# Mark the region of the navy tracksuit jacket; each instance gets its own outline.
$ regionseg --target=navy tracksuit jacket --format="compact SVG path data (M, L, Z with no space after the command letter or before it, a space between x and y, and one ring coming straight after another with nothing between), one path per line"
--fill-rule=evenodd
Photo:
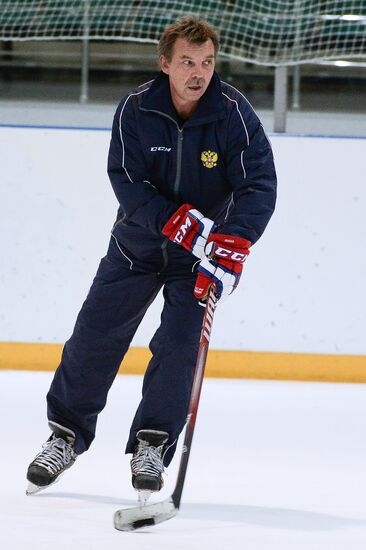
M263 232L274 210L276 195L276 177L271 147L260 122L247 100L233 87L220 81L216 72L192 116L186 121L179 120L171 99L168 76L161 72L156 79L141 86L121 101L114 117L108 161L108 174L120 205L107 254L101 261L91 288L78 316L72 336L65 345L60 366L57 370L48 395L48 418L73 430L77 436L75 450L79 455L89 447L95 435L97 416L106 403L107 394L133 336L147 309L163 286L164 304L160 326L149 344L153 355L144 378L141 401L133 420L126 452L133 452L136 442L136 432L143 427L168 431L170 448L163 459L167 466L174 453L176 441L185 424L197 353L203 310L193 295L198 263L194 256L162 235L162 227L181 204L189 203L220 225L220 232L244 237L254 244Z

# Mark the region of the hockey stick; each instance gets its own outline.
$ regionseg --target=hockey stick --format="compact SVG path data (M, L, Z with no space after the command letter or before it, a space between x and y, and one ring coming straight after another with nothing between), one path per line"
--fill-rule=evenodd
M217 299L213 287L211 285L205 309L202 326L198 353L188 412L187 421L180 463L175 487L171 496L163 501L146 506L117 510L114 515L114 527L119 530L124 531L131 531L143 527L154 525L170 519L176 515L179 510L191 447L202 386L215 308L217 304Z

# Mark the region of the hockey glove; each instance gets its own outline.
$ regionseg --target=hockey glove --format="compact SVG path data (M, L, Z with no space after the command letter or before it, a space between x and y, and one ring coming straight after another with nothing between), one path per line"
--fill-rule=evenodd
M172 241L180 245L197 257L201 259L205 257L205 246L210 232L215 230L217 226L211 219L207 218L190 204L183 204L171 217L162 229L162 233Z
M243 267L244 262L249 254L249 250L251 242L241 237L211 233L208 239L205 249L206 256L203 258L198 269L198 274L194 291L195 296L201 301L205 300L208 294L210 286L214 285L217 298L219 299L232 293L238 285Z

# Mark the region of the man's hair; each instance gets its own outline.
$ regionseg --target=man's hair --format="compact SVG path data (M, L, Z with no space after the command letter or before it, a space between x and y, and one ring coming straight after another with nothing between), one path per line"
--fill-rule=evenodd
M166 27L161 36L157 49L159 57L162 55L170 62L172 58L173 54L174 45L177 39L181 38L186 40L190 43L200 45L211 39L214 46L216 57L219 47L219 38L217 30L207 22L199 17L192 15L186 15Z

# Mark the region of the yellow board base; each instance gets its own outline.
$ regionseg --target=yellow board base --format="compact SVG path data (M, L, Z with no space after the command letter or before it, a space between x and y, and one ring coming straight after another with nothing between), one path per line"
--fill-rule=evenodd
M208 358L206 372L206 377L284 380L337 382L366 383L366 356L313 354L215 350L210 350ZM59 344L0 342L0 369L13 370L54 371L59 363L63 346ZM152 353L146 348L133 347L128 352L119 371L120 374L143 375Z

